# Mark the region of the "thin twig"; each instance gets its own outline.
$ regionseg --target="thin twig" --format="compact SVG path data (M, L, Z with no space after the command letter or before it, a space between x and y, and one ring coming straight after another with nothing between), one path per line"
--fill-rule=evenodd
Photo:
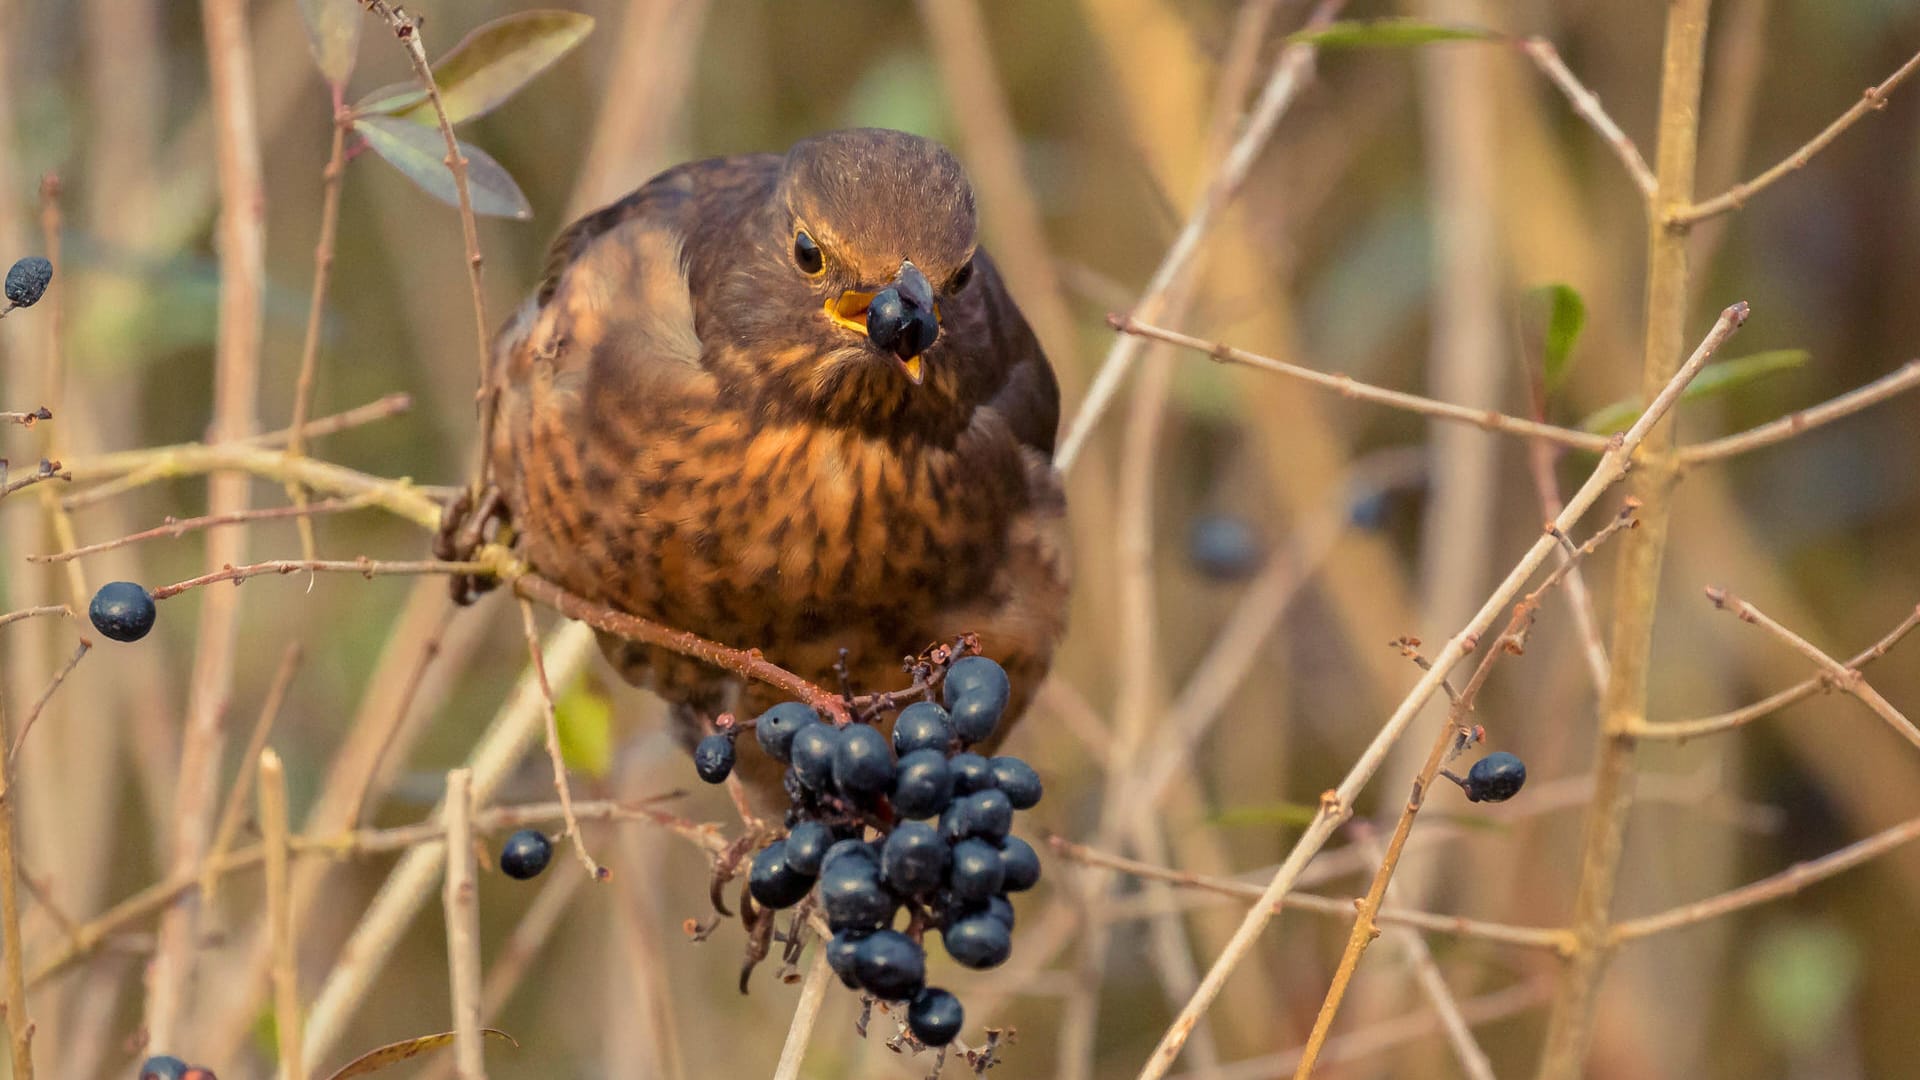
M333 499L298 506L251 509L222 514L183 519L168 518L162 525L114 539L50 554L27 555L26 560L32 563L60 563L152 539L163 538L178 538L189 531L235 524L249 524L261 521L362 509L373 505L365 496L345 499Z
M1140 1074L1142 1080L1157 1080L1167 1074L1200 1016L1209 1008L1233 970L1246 958L1273 915L1276 903L1289 892L1302 870L1352 811L1353 803L1392 747L1452 669L1538 569L1559 546L1555 535L1572 527L1605 491L1625 475L1633 454L1712 355L1748 316L1748 305L1740 302L1723 311L1712 330L1629 430L1606 453L1547 533L1537 540L1464 628L1449 639L1428 670L1396 709L1338 786L1324 794L1314 819L1274 875L1258 903L1249 912L1192 997L1168 1029Z
M1491 431L1534 437L1560 445L1592 452L1606 452L1610 437L1529 420L1492 411L1442 402L1410 393L1373 386L1342 374L1331 374L1149 324L1128 316L1110 315L1109 324L1122 334L1154 339L1208 354L1216 360L1239 364L1292 377L1351 398L1388 406L1434 418L1470 424Z
M0 500L20 490L49 480L72 481L72 472L63 469L61 461L42 460L38 469L34 472L20 478L0 484Z
M494 569L491 563L431 560L385 561L362 556L351 560L272 560L241 566L227 565L220 570L151 590L151 596L157 601L168 599L188 590L220 582L239 582L262 575L285 575L303 571L353 573L369 578L377 576L436 574L489 574Z
M805 976L792 1021L777 1064L773 1080L796 1080L827 989L832 980L826 957L826 948L823 944L815 949L816 955Z
M608 879L609 872L594 860L586 849L583 834L573 813L571 791L558 730L557 706L553 690L547 676L531 602L522 597L518 602L522 625L533 668L542 696L546 751L551 765L554 787L562 808L565 825L564 839L570 839L575 853L590 877L597 881Z
M12 768L0 768L0 952L4 952L6 989L5 1010L9 1036L12 1076L21 1080L31 1080L34 1074L31 1047L33 1025L29 1017L26 994L28 983L25 976L17 881L18 869L16 864L17 820ZM0 741L5 739L6 720L4 701L0 701Z
M1186 282L1197 265L1202 242L1222 210L1231 202L1279 122L1312 76L1316 49L1309 43L1294 43L1284 47L1268 81L1240 131L1159 264L1132 312L1147 321L1162 317L1162 307L1170 294ZM1121 336L1111 346L1056 451L1055 465L1063 474L1069 471L1143 349L1143 342L1132 336ZM1309 29L1331 23L1343 0L1322 0L1307 22Z
M446 833L446 863L443 896L449 962L456 1071L461 1080L485 1080L484 1043L480 1020L482 974L480 956L476 870L472 826L473 807L472 769L462 768L448 772L443 817Z
M240 761L261 761L268 737L280 711L302 658L302 647L297 640L287 644ZM242 767L222 809L204 865L214 866L232 846L241 826L252 774ZM218 875L209 875L201 884L202 896L210 901L217 891Z
M83 637L66 663L54 677L30 711L13 741L8 752L5 767L11 771L32 728L52 698L84 656L89 652L92 646L91 641Z
M305 1074L301 1049L302 1024L298 993L297 938L289 886L289 825L284 767L277 753L270 749L258 750L258 807L265 861L266 905L272 945L272 978L274 998L274 1015L280 1080L304 1080Z
M1732 729L1768 716L1832 686L1834 680L1827 674L1823 673L1744 707L1699 719L1656 723L1648 722L1636 728L1633 733L1638 738L1672 739L1680 741ZM1846 663L1846 669L1855 670L1883 656L1897 643L1920 624L1920 607L1916 607L1888 634Z
M1841 663L1749 603L1719 588L1707 588L1706 595L1717 609L1728 611L1743 621L1756 625L1772 634L1813 662L1840 689L1857 698L1896 731L1916 746L1920 748L1920 729L1870 685L1856 668Z
M30 607L0 614L0 627L29 618L35 617L61 615L71 618L74 614L68 606L59 604Z
M1893 850L1920 837L1920 817L1889 828L1826 855L1793 866L1777 874L1715 896L1652 915L1616 923L1608 938L1615 945L1711 920L1747 908L1785 897Z
M1873 406L1920 385L1920 358L1907 362L1893 372L1823 403L1739 433L1682 448L1677 455L1682 465L1694 465L1722 460L1783 441Z
M1520 42L1521 49L1565 95L1574 109L1612 148L1643 197L1650 202L1656 190L1655 176L1639 150L1605 110L1596 94L1582 84L1564 62L1554 45L1546 39L1536 37Z
M1868 88L1858 100L1817 135L1778 163L1752 179L1736 184L1727 191L1715 197L1671 210L1664 219L1669 227L1683 227L1742 207L1753 195L1802 167L1847 129L1867 115L1884 107L1891 92L1920 66L1920 53L1916 53L1879 84Z

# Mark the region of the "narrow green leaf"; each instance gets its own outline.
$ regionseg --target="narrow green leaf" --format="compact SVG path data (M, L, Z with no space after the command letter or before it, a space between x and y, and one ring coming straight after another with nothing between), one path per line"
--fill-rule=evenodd
M458 206L458 197L451 170L445 164L445 143L441 131L387 116L361 116L354 123L354 131L366 140L368 147L429 194L451 205ZM496 161L477 148L462 142L459 149L467 161L468 185L475 214L523 219L531 216L531 206L510 175Z
M379 1047L360 1056L332 1074L327 1080L347 1080L372 1073L386 1067L451 1045L456 1037L452 1031L403 1040ZM505 1032L490 1028L482 1028L483 1033L504 1040L517 1048L520 1044Z
M562 694L556 705L556 721L563 760L568 767L596 778L607 776L613 761L612 710L610 699L590 686L588 680L581 680L570 690Z
M1372 20L1335 22L1319 29L1298 31L1288 36L1286 42L1311 44L1321 48L1414 47L1440 42L1494 39L1500 35L1493 31L1473 26L1431 23L1408 18L1391 17Z
M1583 329L1586 313L1583 300L1577 292L1568 285L1556 283L1533 290L1548 306L1548 318L1543 347L1543 371L1546 391L1550 396L1562 385L1571 368L1570 360L1573 347Z
M356 59L359 34L363 13L356 0L299 0L300 10L310 49L317 66L325 79L334 86L344 86L351 74Z
M580 44L594 28L594 18L581 13L552 10L534 10L505 16L475 29L433 64L433 75L450 122L458 124L486 114L510 98L534 78ZM420 124L435 125L438 120L423 91L413 100L367 111L387 112Z
M1681 395L1683 403L1723 394L1776 373L1801 367L1810 360L1810 352L1800 349L1784 349L1758 353L1706 366ZM1598 434L1610 434L1629 429L1643 411L1639 399L1626 399L1611 404L1591 414L1581 422L1581 429Z
M428 100L428 93L418 85L418 81L412 79L403 82L388 84L368 93L352 106L355 116L383 114L392 115L402 112Z

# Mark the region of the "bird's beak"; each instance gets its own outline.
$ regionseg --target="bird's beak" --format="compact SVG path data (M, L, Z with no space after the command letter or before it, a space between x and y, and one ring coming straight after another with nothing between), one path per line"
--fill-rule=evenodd
M850 290L825 303L826 313L831 320L847 329L865 334L874 344L894 355L907 378L916 385L923 382L925 373L922 355L935 341L939 332L939 319L931 284L922 272L909 261L904 261L893 282L875 294Z

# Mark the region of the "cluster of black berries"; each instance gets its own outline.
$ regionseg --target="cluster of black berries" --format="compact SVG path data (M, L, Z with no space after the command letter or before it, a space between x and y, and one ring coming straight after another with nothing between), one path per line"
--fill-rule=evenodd
M926 1047L943 1047L957 1036L965 1018L959 999L944 989L925 986L924 930L939 929L948 953L963 966L982 970L1003 963L1011 954L1014 911L1007 894L1033 888L1041 875L1034 847L1010 833L1014 813L1039 803L1043 786L1034 768L1016 757L985 757L966 748L990 738L1007 706L1011 685L1002 667L977 654L955 661L945 674L941 703L918 701L899 712L891 740L868 723L825 723L811 707L793 701L773 707L753 722L756 740L771 757L790 766L785 784L792 801L786 839L773 841L753 858L747 884L752 899L768 909L790 908L814 893L832 931L826 959L845 984L885 1001L907 1002L908 1031ZM722 783L734 767L734 729L705 737L695 751L696 768L708 783ZM902 910L908 914L904 931L893 926Z
M139 1080L217 1080L212 1070L199 1066L190 1066L179 1058L165 1055L149 1057L141 1066Z

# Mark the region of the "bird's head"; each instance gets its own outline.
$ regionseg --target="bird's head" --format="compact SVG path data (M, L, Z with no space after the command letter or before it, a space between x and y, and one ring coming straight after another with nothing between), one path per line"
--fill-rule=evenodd
M773 377L799 397L828 412L894 415L947 407L966 399L979 374L970 370L986 350L986 321L979 289L973 288L977 240L973 191L956 159L940 144L912 134L882 129L853 129L808 138L790 149L763 211L745 223L756 251L750 273L732 275L734 339L759 345L760 376Z

